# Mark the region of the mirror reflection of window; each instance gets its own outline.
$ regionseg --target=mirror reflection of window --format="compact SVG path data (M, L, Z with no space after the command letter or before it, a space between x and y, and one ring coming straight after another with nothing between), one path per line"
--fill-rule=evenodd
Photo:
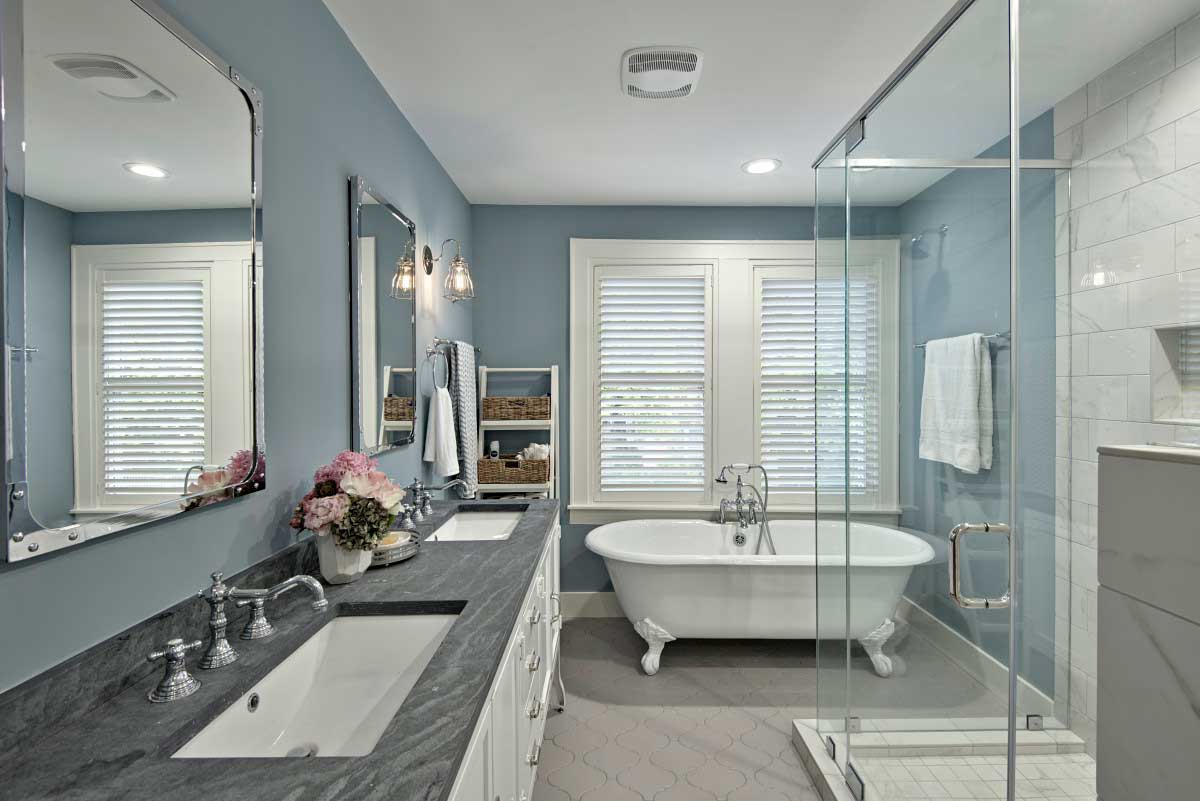
M252 150L248 106L241 91L130 0L24 0L24 173L9 177L7 200L22 215L25 247L25 340L38 350L26 361L26 458L31 512L42 527L60 528L159 505L142 516L154 518L230 497L246 473L259 474L252 457L255 437L254 387ZM189 490L209 493L204 499L180 501Z

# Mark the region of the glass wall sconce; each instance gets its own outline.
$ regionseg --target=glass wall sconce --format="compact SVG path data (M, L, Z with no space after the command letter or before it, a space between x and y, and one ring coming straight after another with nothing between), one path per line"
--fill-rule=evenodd
M414 299L415 279L415 261L412 241L406 247L404 255L396 263L396 270L391 283L390 297L397 300L410 300Z
M434 263L441 260L446 244L454 242L456 246L456 254L450 262L444 285L443 296L453 302L474 299L475 295L472 280L468 263L461 257L461 245L456 239L450 238L443 241L437 257L433 257L431 250L427 245L424 250L424 265L426 274L432 274Z

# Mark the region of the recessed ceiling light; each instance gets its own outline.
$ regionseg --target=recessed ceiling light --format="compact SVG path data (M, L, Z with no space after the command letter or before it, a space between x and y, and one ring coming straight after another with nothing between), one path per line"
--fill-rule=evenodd
M748 174L757 175L770 173L778 169L781 165L781 161L774 158L759 158L748 161L742 164L742 170Z
M168 172L164 169L153 164L138 162L128 162L123 165L124 169L133 174L144 177L156 179L162 179L168 177Z

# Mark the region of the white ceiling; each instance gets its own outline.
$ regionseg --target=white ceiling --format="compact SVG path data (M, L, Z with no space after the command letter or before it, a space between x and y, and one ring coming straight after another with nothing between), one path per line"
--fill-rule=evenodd
M485 0L325 0L335 16L403 112L472 203L623 204L811 204L812 158L953 2L949 0L751 0L738 3L710 0L524 0L518 4ZM626 97L619 89L620 55L628 48L653 44L695 46L704 51L703 73L695 96L677 101L640 101ZM761 155L781 158L784 167L769 176L746 176L739 164Z
M675 205L812 204L812 159L951 6L953 0L747 0L738 4L708 0L611 0L601 3L530 0L517 4L480 0L324 0L382 83L471 203L523 204L670 204ZM983 0L871 120L867 147L855 156L970 157L996 142L1006 132L1005 2ZM1055 0L1035 5L1023 18L1025 118L1030 118L1196 11L1196 0ZM626 48L650 44L695 46L705 51L703 74L694 97L675 101L638 101L620 93L619 58ZM878 203L900 202L941 176L932 172L903 174L863 173L858 199ZM782 170L767 176L745 176L738 165L761 155L783 159Z
M245 100L229 81L128 0L41 0L25 4L25 190L28 195L72 211L107 211L247 207L250 195L250 154L249 115ZM89 82L70 78L46 57L64 53L90 53L118 56L142 69L178 96L173 102L144 104L115 101L98 94ZM121 165L136 161L154 163L171 173L166 180L152 180L129 174Z

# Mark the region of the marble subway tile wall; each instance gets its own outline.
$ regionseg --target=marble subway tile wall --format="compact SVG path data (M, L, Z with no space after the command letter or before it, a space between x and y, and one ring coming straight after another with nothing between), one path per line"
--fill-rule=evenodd
M1057 410L1056 589L1056 642L1069 667L1071 725L1094 753L1097 698L1097 450L1099 446L1175 440L1200 442L1200 425L1188 425L1168 396L1180 383L1171 374L1172 331L1189 322L1200 326L1200 19L1199 15L1158 38L1059 102L1054 109L1055 157L1072 159L1071 175L1060 174L1056 187L1057 396Z

